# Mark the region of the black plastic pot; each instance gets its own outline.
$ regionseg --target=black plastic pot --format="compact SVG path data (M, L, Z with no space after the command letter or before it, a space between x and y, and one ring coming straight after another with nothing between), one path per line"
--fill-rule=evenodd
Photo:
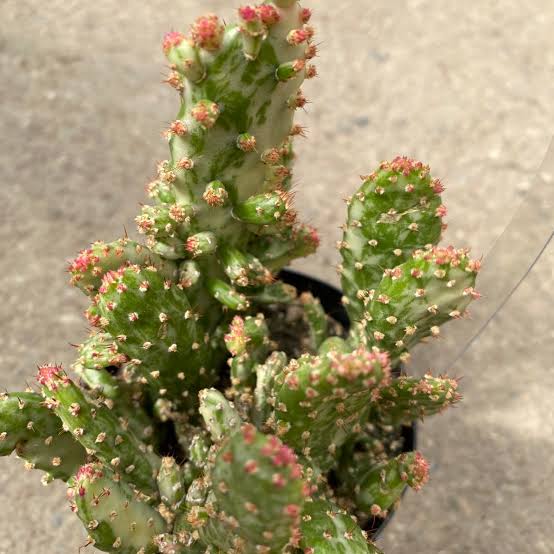
M329 315L342 325L345 329L349 328L350 324L347 313L341 302L342 294L340 290L319 280L297 272L289 270L283 270L278 277L285 282L293 286L300 292L310 292L319 299L327 314ZM411 426L402 426L403 448L403 452L409 452L416 449L417 430L415 421ZM390 509L386 518L375 518L371 526L365 529L371 536L374 539L380 535L391 520L394 514L394 510Z

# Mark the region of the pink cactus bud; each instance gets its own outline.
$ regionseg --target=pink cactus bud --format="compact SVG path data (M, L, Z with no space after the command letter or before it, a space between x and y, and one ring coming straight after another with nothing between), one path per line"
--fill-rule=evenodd
M201 100L191 109L191 115L199 124L208 129L214 127L220 112L217 104L208 100Z
M435 211L435 215L438 217L445 217L447 214L447 207L442 204L438 206Z
M193 235L193 236L188 237L186 241L185 246L186 251L193 255L193 256L197 256L199 252L198 253L199 247L199 241L197 237Z
M80 467L77 472L75 477L77 486L78 486L76 493L81 497L85 496L86 492L85 484L93 482L97 479L103 477L103 473L100 468L97 464L89 463L91 464L86 464Z
M179 91L183 90L184 85L181 77L179 73L175 71L172 71L169 75L164 81L164 82L168 84L173 88Z
M59 385L64 385L69 383L69 379L65 373L61 366L47 364L38 367L37 380L41 385L46 387L49 391L54 391L58 389Z
M273 5L267 4L263 4L257 7L257 9L261 20L265 25L269 27L277 23L280 19L280 14Z
M220 48L222 42L224 31L224 27L220 22L218 17L213 14L207 14L209 15L199 17L193 25L191 31L193 41L196 45L209 51L214 51Z
M181 44L185 37L181 32L172 31L165 34L162 45L164 53L167 54L172 48L177 46Z
M167 132L168 134L173 135L182 136L186 135L188 131L186 126L183 121L179 120L176 120L171 123L168 131Z
M301 29L295 29L290 31L287 36L287 41L290 45L297 46L308 40L309 36L309 32L303 28Z
M437 194L444 192L445 188L441 182L440 179L437 178L432 180L430 185L433 191Z
M421 172L426 175L429 171L429 167L420 162L404 156L397 156L390 162L382 162L380 165L380 169L385 170L391 170L400 173L406 177L415 171Z
M244 351L248 342L250 341L250 337L247 336L245 332L245 323L243 318L237 315L233 319L229 327L229 332L223 337L228 350L234 357Z
M259 20L259 14L256 8L252 6L245 6L238 9L239 16L244 22L249 23Z
M374 373L376 368L380 366L380 369L383 374L382 385L387 384L390 379L391 369L390 359L387 352L376 349L369 351L363 347L359 347L358 349L350 353L336 353L331 359L331 366L337 375L349 381L352 381L362 376L367 376Z
M307 8L303 8L301 9L300 18L302 23L306 24L311 18L312 17L312 13L311 9Z
M78 256L69 264L68 270L73 273L83 273L100 261L100 258L90 249L86 249L80 251Z
M412 488L417 491L418 491L428 482L429 478L429 464L420 452L416 452L414 461L410 468L413 480Z
M288 504L284 509L284 513L288 516L294 518L298 517L300 515L300 511L301 511L299 506L295 504Z

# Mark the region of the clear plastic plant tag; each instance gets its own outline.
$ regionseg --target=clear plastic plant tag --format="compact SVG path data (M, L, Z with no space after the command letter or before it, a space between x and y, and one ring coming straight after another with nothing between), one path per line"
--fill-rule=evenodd
M452 323L443 327L440 338L419 347L413 354L413 359L408 370L418 373L431 368L434 373L444 373L452 368L456 372L456 364L485 331L488 325L503 308L526 277L551 242L554 234L554 139L550 144L543 161L529 189L510 222L485 256L481 270L478 276L476 288L482 295L481 299L472 303L469 310L469 317Z

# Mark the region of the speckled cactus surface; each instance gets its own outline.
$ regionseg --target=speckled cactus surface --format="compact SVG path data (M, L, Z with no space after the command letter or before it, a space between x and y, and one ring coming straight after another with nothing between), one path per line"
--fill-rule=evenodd
M318 74L312 60L318 55L310 11L293 0L278 0L238 8L234 24L210 14L198 18L188 30L168 32L161 44L169 65L166 82L175 89L180 108L164 133L169 145L169 158L158 163L156 176L146 187L149 199L136 218L140 242L126 236L109 243L95 242L69 263L70 279L91 301L85 314L91 332L78 348L72 369L48 363L39 367L36 385L21 392L0 393L0 455L17 454L28 468L42 470L44 485L57 478L67 483L69 506L87 529L84 544L111 553L300 554L377 554L371 531L396 506L406 486L418 491L429 479L429 465L420 452L407 452L402 443L401 427L443 410L461 400L457 380L444 376L414 377L403 373L415 344L438 336L443 323L466 316L468 304L479 296L474 287L480 261L469 259L468 249L439 246L446 210L440 197L444 187L425 164L399 155L370 173L349 200L343 238L338 245L342 260L338 268L351 328L343 328L328 316L318 299L279 280L279 271L292 260L314 253L319 241L315 229L299 221L291 189L295 138L304 136L304 128L294 123L295 111L307 105L300 85Z

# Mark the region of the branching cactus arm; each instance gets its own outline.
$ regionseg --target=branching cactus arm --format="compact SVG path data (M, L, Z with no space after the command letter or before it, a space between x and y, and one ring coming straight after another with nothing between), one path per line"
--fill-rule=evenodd
M390 366L387 354L377 351L371 352L361 347L345 355L334 351L323 357L305 355L289 364L274 380L273 393L275 412L273 424L277 433L289 444L323 470L329 470L335 463L337 450L367 417L370 405L379 395L380 388L387 385L390 379Z
M140 551L146 554L152 554L158 551L154 543L154 537L166 530L166 523L158 512L146 502L138 497L128 485L117 479L113 471L107 466L97 463L82 466L71 481L68 495L72 504L72 508L77 514L89 532L89 543L102 551L134 554Z
M55 414L44 405L43 398L38 394L30 392L0 394L0 456L6 456L15 451L18 456L26 461L26 467L30 469L39 469L46 472L43 481L48 482L54 478L67 481L86 460L86 451L70 434L62 429L62 422Z
M346 307L352 320L359 321L367 317L367 300L373 290L377 288L385 271L394 268L408 259L413 251L438 242L443 228L442 217L447 213L439 198L443 188L440 180L431 178L429 166L405 157L398 157L390 162L383 162L377 170L365 178L364 183L349 201L347 222L342 241L339 246L343 259L341 271L343 289L347 299Z

